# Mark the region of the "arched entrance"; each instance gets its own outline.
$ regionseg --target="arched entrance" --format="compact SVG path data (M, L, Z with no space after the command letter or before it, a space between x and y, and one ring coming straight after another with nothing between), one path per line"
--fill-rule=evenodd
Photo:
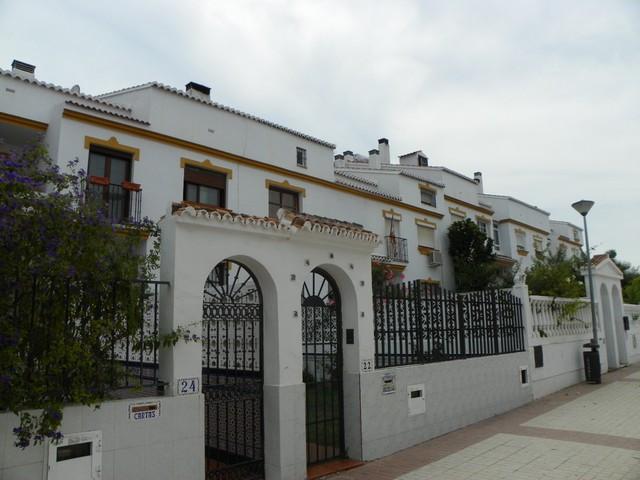
M616 348L616 341L612 318L611 307L608 291L605 284L602 284L600 290L600 298L602 303L601 308L603 315L602 322L604 330L607 355L608 370L618 368L618 364Z
M205 455L207 479L248 478L264 478L263 381L263 306L261 289L253 273L240 263L226 260L217 265L207 277L204 289L202 345L202 380L205 399Z
M314 269L304 283L301 297L302 315L303 379L306 385L306 413L307 463L310 465L341 457L345 454L343 407L341 302L339 292L333 279L321 269Z
M611 300L613 308L614 322L615 332L616 330L619 363L622 365L628 364L628 355L626 345L626 339L623 322L623 308L622 306L620 290L614 285L611 292Z

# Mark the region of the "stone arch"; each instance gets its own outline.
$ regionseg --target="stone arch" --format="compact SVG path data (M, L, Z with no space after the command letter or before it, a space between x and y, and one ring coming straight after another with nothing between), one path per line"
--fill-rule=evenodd
M613 285L611 291L611 300L613 308L613 322L616 335L618 354L618 359L620 364L628 364L628 355L626 343L626 337L622 320L623 314L623 307L621 294L617 285Z
M612 318L611 303L607 286L603 283L600 287L600 309L602 313L602 322L604 333L608 367L610 369L618 368L619 364L618 364L616 344L616 337Z

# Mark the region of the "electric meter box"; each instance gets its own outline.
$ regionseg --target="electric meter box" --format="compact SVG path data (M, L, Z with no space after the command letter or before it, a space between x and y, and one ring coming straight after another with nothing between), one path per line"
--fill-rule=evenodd
M102 431L97 431L65 434L59 443L49 442L48 447L47 469L45 475L45 480L100 480L102 469Z
M409 416L423 414L426 412L425 384L418 384L416 385L410 385L407 387L408 397L408 411Z

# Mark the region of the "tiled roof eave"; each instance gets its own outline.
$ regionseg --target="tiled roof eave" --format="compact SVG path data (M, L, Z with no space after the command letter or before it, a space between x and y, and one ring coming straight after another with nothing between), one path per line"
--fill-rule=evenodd
M144 125L149 127L150 123L149 122L136 118L131 115L123 114L118 112L110 111L106 109L97 107L92 105L86 104L72 100L66 100L65 104L66 103L73 106L90 110L100 113L112 116Z
M68 88L38 80L34 78L29 78L18 75L6 70L0 69L0 76L3 76L11 78L44 88L87 101L130 113L132 112L131 108L123 105L104 100L96 96L85 94L81 92L75 92Z
M306 232L374 245L378 244L378 235L368 231L334 225L324 224L307 220L300 225L294 223L287 223L268 217L261 217L236 213L222 209L211 209L197 208L193 206L178 206L174 210L173 215L181 217L188 217L205 219L212 222L232 224L248 227L252 227L295 235L299 232Z
M320 139L289 128L284 126L221 104L208 99L201 98L191 95L184 91L155 81L139 85L109 92L99 95L100 98L106 98L121 93L144 89L145 88L156 88L218 109L230 113L243 117L285 132L290 134L332 149L336 148L335 144Z

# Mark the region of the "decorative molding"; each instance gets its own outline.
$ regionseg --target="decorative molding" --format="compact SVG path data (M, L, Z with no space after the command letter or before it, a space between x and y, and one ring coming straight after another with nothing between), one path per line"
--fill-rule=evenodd
M581 247L582 247L582 244L579 242L572 240L569 238L565 236L559 236L558 239L559 240L563 242L567 243L574 246Z
M476 205L467 202L445 194L444 198L451 203L466 207L488 215L492 216L495 212L493 210Z
M499 224L508 223L522 227L541 234L547 236L545 235L549 235L549 232L544 230L537 227L532 226L520 221L508 218L507 219L503 219L498 221Z
M137 148L125 145L119 143L115 136L107 140L103 140L95 137L85 136L84 141L84 148L89 150L92 145L99 146L126 153L132 155L133 160L139 160L140 154L140 150Z
M517 249L517 251L518 255L522 256L526 256L530 253L529 252L528 250L521 249Z
M428 255L436 251L436 249L432 247L422 246L418 246L417 249L421 255Z
M290 184L286 179L282 182L278 182L273 180L265 179L265 186L268 190L271 187L273 187L298 193L303 197L306 197L306 191L304 188L295 186Z
M42 132L47 130L49 124L37 121L22 117L9 114L4 112L0 112L0 123L10 124L12 125L29 128L33 130L40 131Z
M422 219L416 218L415 221L416 224L422 227L434 229L434 230L437 229L437 224L429 221L426 219Z
M383 198L376 194L356 189L347 185L340 184L300 172L293 171L280 167L219 150L210 147L138 127L64 108L63 117L72 120L101 127L123 132L153 141L196 152L244 165L249 167L277 173L318 185L385 204L394 206L438 219L443 218L442 214L422 208L393 199Z
M219 173L226 175L228 179L232 179L233 174L233 170L219 166L213 165L211 161L207 159L200 161L193 160L185 157L180 158L180 167L184 169L185 166L190 166Z
M418 186L420 190L426 190L435 193L437 193L437 189L429 185L424 183L420 183Z
M467 217L467 213L457 207L449 207L449 211L450 215L463 218L463 219Z
M490 224L492 223L492 219L491 218L481 214L476 215L476 221L481 221L485 223Z
M388 210L382 210L383 217L386 219L389 219L401 221L402 220L402 216L399 212L395 212L393 208L392 208Z
M433 285L440 285L441 282L439 280L435 280L429 277L430 278L425 279L421 279L420 281L422 284Z

